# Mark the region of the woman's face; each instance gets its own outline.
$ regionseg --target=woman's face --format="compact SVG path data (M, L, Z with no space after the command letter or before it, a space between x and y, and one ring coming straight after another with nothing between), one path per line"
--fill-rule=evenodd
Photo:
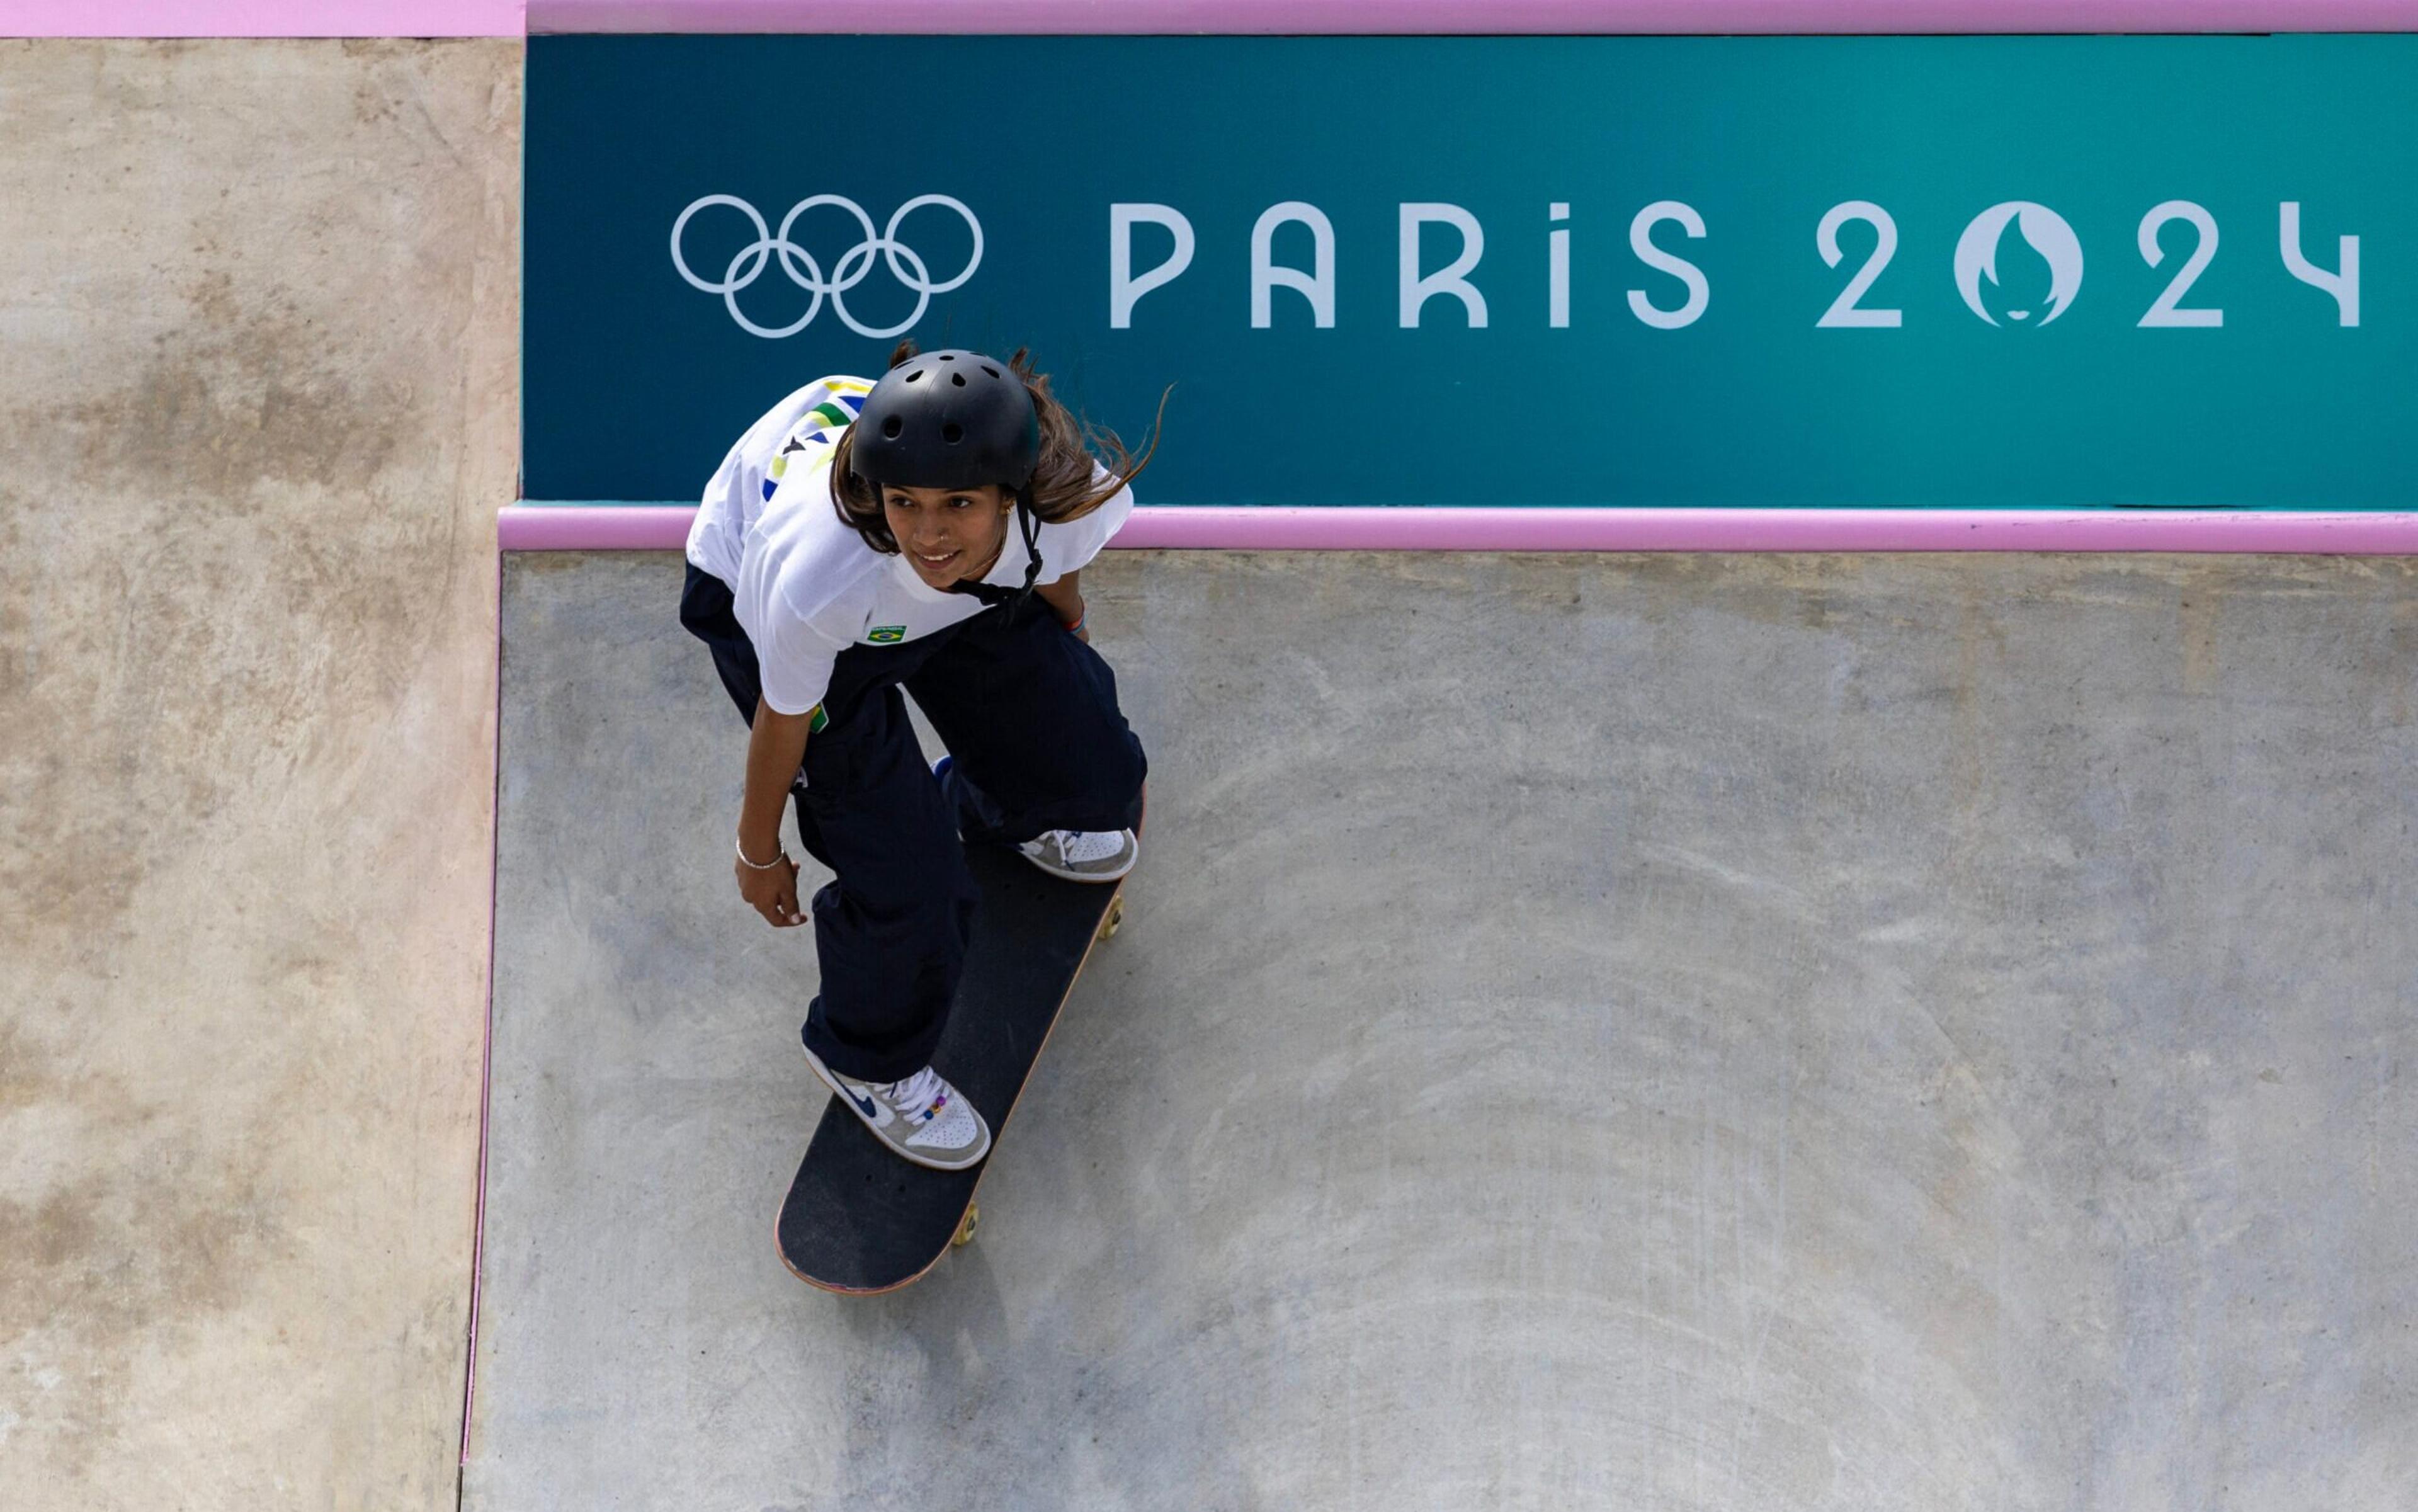
M996 559L1004 540L1013 497L998 483L956 490L883 486L885 519L906 559L927 586L945 590L961 580L979 580Z

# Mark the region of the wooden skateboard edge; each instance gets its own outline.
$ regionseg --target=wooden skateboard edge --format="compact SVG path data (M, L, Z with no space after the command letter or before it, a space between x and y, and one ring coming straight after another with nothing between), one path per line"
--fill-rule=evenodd
M829 1282L808 1275L790 1262L786 1250L779 1246L779 1221L776 1214L775 1226L776 1249L786 1269L799 1280L827 1293L848 1296L876 1296L901 1290L917 1282L936 1267L947 1251L947 1246L921 1270L911 1275L884 1286L872 1288L854 1288Z
M822 1280L799 1270L789 1260L786 1247L780 1245L780 1219L787 1210L786 1194L782 1204L775 1212L775 1247L786 1269L798 1279L827 1293L849 1296L877 1296L898 1291L924 1279L955 1246L946 1243L921 1269L897 1281L872 1288L849 1287ZM1033 1055L1033 1065L1037 1064L1064 1015L1064 1010L1091 960L1103 942L1096 924ZM983 1161L965 1208L960 1210L953 1235L962 1228L965 1213L973 1208L996 1147ZM1021 1102L1032 1077L1029 1071L993 1132L994 1144ZM1110 894L1099 916L1104 924L1120 900L1128 875L1110 884Z

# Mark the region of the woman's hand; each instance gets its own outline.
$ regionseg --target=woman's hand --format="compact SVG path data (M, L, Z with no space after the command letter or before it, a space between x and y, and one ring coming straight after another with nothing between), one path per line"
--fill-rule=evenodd
M788 927L803 922L797 899L797 865L788 859L780 842L781 823L792 785L798 779L815 711L795 715L781 714L759 701L751 734L742 806L737 829L738 854L733 863L742 898L775 927Z
M775 927L790 927L803 922L798 904L796 879L799 867L783 853L772 866L759 868L749 864L742 859L734 858L734 868L740 892L743 899Z

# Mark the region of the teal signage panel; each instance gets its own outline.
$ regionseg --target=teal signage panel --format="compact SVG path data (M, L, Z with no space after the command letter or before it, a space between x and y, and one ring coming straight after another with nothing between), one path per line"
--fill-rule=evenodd
M1824 38L536 37L528 50L524 492L531 499L692 498L737 434L782 392L830 371L879 374L895 339L1033 353L1067 398L1139 444L1170 384L1163 447L1140 493L1158 504L2418 509L2418 36Z

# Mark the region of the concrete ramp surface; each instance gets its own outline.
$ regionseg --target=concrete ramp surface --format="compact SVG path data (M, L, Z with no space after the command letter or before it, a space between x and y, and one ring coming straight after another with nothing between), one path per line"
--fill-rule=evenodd
M499 889L484 1268L467 1508L1668 1508L1680 1512L2405 1508L2418 1479L2417 935L2412 934L2418 568L2344 558L1347 556L1127 553L1086 573L1094 631L1152 756L1152 825L1122 933L1093 959L984 1185L982 1235L903 1293L845 1300L796 1283L773 1249L773 1215L823 1100L795 1041L816 979L810 932L767 929L728 878L744 731L675 615L681 566L670 554L518 555L505 560Z

